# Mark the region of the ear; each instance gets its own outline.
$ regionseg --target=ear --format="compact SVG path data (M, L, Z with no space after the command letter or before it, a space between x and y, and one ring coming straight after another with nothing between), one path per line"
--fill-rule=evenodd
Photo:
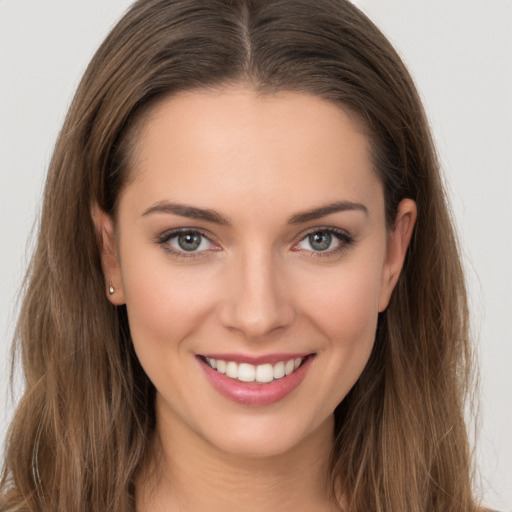
M388 305L391 295L400 275L406 254L412 235L417 216L417 212L416 203L411 199L403 199L399 204L393 228L388 237L388 241L386 255L386 259L382 270L378 312L383 312Z
M101 257L102 268L105 280L106 288L106 296L111 303L117 306L125 303L121 269L116 245L114 225L113 219L107 214L96 204L92 207L91 212Z

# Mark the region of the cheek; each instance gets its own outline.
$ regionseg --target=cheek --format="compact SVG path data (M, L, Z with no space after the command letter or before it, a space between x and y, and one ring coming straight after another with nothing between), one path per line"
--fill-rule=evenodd
M364 264L364 260L352 265L342 265L323 276L317 274L316 279L305 283L304 294L309 298L302 303L303 313L314 327L315 332L320 333L324 341L321 351L322 361L322 377L317 392L323 391L328 400L320 406L330 412L342 401L360 376L370 356L374 343L378 317L378 301L380 286L380 267L378 262Z
M302 294L304 298L303 309L317 326L333 343L337 340L346 344L356 343L367 337L373 341L378 313L378 302L380 290L380 268L378 264L366 264L360 262L355 265L340 266L340 268L328 273L324 276L317 274L314 280L306 281Z
M145 351L172 346L178 349L181 341L194 331L208 314L211 303L211 290L199 284L209 282L208 276L197 266L192 273L190 268L170 266L164 255L155 255L153 250L147 254L131 255L123 260L123 284L131 334L136 350Z
M142 259L146 264L127 265L124 274L125 297L129 324L134 349L142 367L158 391L163 392L168 400L183 400L183 382L194 377L190 366L183 363L194 349L194 341L197 337L197 332L208 316L211 308L211 291L204 286L197 285L207 277L199 279L190 277L195 274L188 269L170 269L168 264L156 261L149 265L146 260Z

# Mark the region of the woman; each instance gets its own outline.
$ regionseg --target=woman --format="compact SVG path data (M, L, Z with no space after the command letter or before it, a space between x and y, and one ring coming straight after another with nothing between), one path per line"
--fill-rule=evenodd
M462 412L469 371L466 298L459 259L426 120L411 78L384 36L355 8L347 2L149 1L135 3L97 52L80 85L59 138L50 167L39 236L17 332L27 388L10 429L0 510L174 510L267 509L432 511L477 510L470 488L470 460Z

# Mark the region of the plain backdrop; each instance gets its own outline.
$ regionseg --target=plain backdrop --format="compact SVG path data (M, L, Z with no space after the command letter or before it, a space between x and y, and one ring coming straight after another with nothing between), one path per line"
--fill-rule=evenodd
M356 4L366 12L391 40L409 67L424 101L438 146L463 249L473 316L473 331L481 365L480 431L476 454L481 476L481 494L486 505L503 511L512 510L512 238L512 3L508 0L357 0ZM59 128L79 79L95 49L129 4L130 0L0 0L0 435L4 433L14 408L13 401L8 394L8 354L16 313L16 296L33 242L30 236L38 211L45 172ZM14 390L14 400L19 394L22 386L18 383Z

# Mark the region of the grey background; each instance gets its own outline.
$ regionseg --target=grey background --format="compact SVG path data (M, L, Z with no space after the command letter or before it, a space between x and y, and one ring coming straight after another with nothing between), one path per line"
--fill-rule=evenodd
M439 150L463 249L473 316L473 332L481 366L480 426L476 454L481 477L480 494L487 505L502 511L512 509L512 218L512 1L508 0L357 0L357 4L372 18L396 46L413 74L427 109ZM44 175L60 125L80 76L97 46L129 4L129 0L2 0L0 4L0 390L0 435L4 433L21 387L19 383L15 386L13 399L8 396L8 353L16 312L16 296L33 242L31 234L39 207Z

